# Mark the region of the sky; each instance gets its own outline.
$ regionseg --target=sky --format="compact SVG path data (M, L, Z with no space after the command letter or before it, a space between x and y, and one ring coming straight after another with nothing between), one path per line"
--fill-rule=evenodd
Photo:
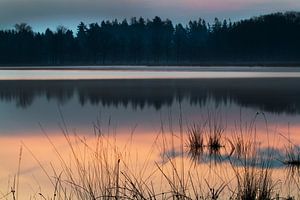
M43 31L48 27L55 30L58 25L63 25L70 29L75 30L80 21L87 23L98 22L108 19L120 19L143 16L145 18L152 18L159 15L163 19L168 18L177 23L186 23L192 19L197 19L200 17L208 21L212 21L216 17L223 19L230 19L234 21L247 18L254 16L275 12L294 11L300 11L300 0L0 0L0 29L12 28L14 24L18 23L25 22L31 25L35 31Z

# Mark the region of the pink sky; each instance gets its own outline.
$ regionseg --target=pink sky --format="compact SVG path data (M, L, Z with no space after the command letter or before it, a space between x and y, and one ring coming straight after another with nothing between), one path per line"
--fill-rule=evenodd
M119 19L143 16L146 18L152 18L155 16L159 16L163 18L169 18L175 22L185 23L192 19L197 19L200 17L205 19L211 21L216 17L235 20L268 13L282 11L296 11L300 10L300 1L298 0L233 0L144 0L25 0L0 0L0 28L11 28L15 23L26 22L30 24L37 30L45 30L46 26L54 29L59 25L64 25L72 29L76 27L81 20L88 23L100 21L104 19Z

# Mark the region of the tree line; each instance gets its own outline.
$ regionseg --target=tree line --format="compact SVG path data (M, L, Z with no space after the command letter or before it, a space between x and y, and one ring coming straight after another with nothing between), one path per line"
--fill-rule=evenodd
M80 22L75 33L63 26L59 26L55 31L48 29L43 32L34 32L27 23L16 24L14 29L8 30L0 30L0 65L7 65L123 65L191 65L214 64L270 64L281 63L286 64L299 63L300 59L300 12L287 12L285 13L274 13L235 22L228 20L220 20L216 18L211 25L202 19L190 21L185 25L179 23L174 25L170 19L162 20L159 16L152 19L137 18L125 19L121 21L116 20L87 24Z

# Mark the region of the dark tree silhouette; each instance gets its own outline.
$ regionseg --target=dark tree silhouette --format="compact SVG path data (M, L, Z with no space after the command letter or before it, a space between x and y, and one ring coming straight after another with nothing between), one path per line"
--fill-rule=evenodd
M179 24L175 26L174 39L174 51L175 59L177 64L180 64L180 62L185 61L186 61L187 57L187 53L189 49L187 48L188 42L187 30L181 25L183 24Z
M288 65L300 63L300 12L287 12L270 14L239 21L233 23L229 20L215 19L211 26L202 19L191 21L185 26L181 24L173 24L169 19L163 20L158 16L153 19L133 18L129 22L125 19L121 21L115 20L89 24L79 23L76 34L62 26L58 27L55 31L47 29L42 33L35 33L29 25L25 23L16 24L14 30L0 30L0 65L4 66L17 65L208 65L250 65L254 64L271 65Z

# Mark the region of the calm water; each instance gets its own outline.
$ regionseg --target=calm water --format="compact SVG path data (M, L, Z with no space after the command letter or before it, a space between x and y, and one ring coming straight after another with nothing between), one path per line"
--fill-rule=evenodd
M232 68L222 72L222 68L188 69L179 72L177 68L161 71L154 68L150 71L133 69L129 71L120 69L114 70L87 71L75 70L60 71L55 69L42 71L6 70L0 72L0 181L2 188L1 192L5 194L8 190L18 169L19 150L22 143L23 149L20 176L20 195L27 198L40 192L48 193L45 185L49 185L49 181L42 171L40 165L46 168L58 158L45 135L49 136L61 152L69 152L63 134L63 129L67 128L69 132L74 133L86 138L93 137L95 124L100 124L105 133L115 135L117 145L124 146L130 140L132 149L137 151L143 157L151 152L151 162L163 162L161 148L164 139L157 139L162 129L179 135L181 120L184 134L184 141L186 145L186 131L192 123L201 124L212 115L225 128L224 135L229 138L237 128L238 124L245 124L255 120L256 133L257 141L264 150L271 149L273 153L278 159L271 162L274 175L281 185L285 185L285 168L279 160L284 160L285 149L291 139L296 146L300 144L300 72L296 69L289 69L284 73L284 69L276 68L271 72L263 68ZM298 189L291 183L290 189L279 187L278 192L296 194ZM196 164L200 166L204 177L214 173L198 160ZM220 172L217 177L221 174L225 180L230 179L230 175ZM165 151L177 151L166 146ZM221 161L221 165L227 165L227 161ZM38 158L40 164L37 163L34 157ZM218 182L217 178L211 181Z

